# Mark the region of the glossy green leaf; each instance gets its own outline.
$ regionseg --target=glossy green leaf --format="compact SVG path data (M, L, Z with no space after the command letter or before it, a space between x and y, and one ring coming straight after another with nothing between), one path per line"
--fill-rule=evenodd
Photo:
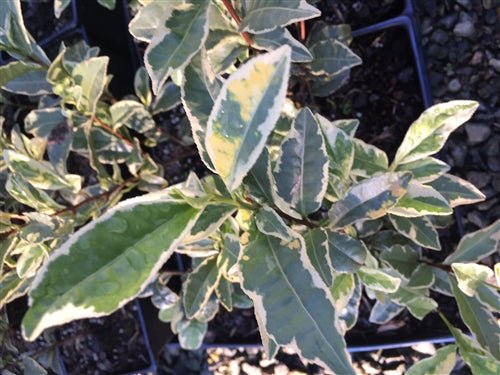
M38 109L30 111L24 120L25 130L30 133L37 137L48 138L54 129L59 125L67 121L65 117L61 108L45 108L43 109Z
M286 28L276 28L274 30L252 36L252 47L259 49L263 49L267 51L271 51L276 49L283 45L288 45L292 48L291 61L299 63L309 62L312 60L312 56L308 49L303 44L296 40Z
M458 284L459 289L466 295L469 297L473 297L479 285L484 282L489 278L493 277L494 273L490 268L486 266L481 264L469 263L452 263L451 266L455 274Z
M181 96L184 108L191 124L192 134L202 160L209 169L216 171L206 150L206 125L215 102L219 94L222 84L216 76L208 62L208 58L204 49L199 53L192 58L190 64L184 69L184 80L181 89Z
M172 82L168 81L165 82L156 96L153 104L151 110L153 115L168 111L178 106L181 102L181 94L180 87Z
M467 297L460 289L454 276L449 276L454 297L457 303L460 314L464 322L476 339L492 356L498 360L500 359L500 328L495 317L491 312L484 308L480 302L474 297Z
M136 72L134 78L134 91L136 95L144 106L149 107L152 101L152 96L150 84L149 77L145 68L141 66Z
M425 216L419 217L404 217L391 214L390 213L389 218L397 231L417 244L423 247L436 250L440 250L441 248L437 231L429 218Z
M122 126L126 126L129 128L141 133L154 129L156 125L151 115L144 106L143 104L132 100L121 100L114 104L109 109L114 130L118 129Z
M357 273L364 285L372 289L380 291L386 293L390 293L394 292L398 289L401 282L401 279L392 276L383 270L371 268L364 266L358 269Z
M427 289L434 283L434 274L432 271L433 267L424 263L420 263L414 270L411 275L407 286L411 288L422 289L422 290Z
M334 228L342 228L352 224L359 220L369 220L378 218L384 216L391 207L405 194L411 174L407 173L387 173L371 178L353 186L347 193L344 198L333 204L329 212L330 222L330 226Z
M354 175L367 178L373 176L377 173L388 171L388 159L386 153L374 146L366 143L358 139L354 138L352 140L354 147L354 157L352 165L352 172Z
M35 276L37 270L44 261L48 256L48 249L46 245L38 243L29 243L23 241L16 247L16 251L20 251L20 255L17 261L16 269L18 276L22 279L27 277L31 277Z
M37 96L45 94L50 94L52 90L51 85L47 81L46 77L47 73L46 70L32 70L17 77L11 80L2 86L2 89L15 94L25 95L32 96Z
M13 80L29 72L38 70L42 70L46 71L46 69L37 64L29 63L22 61L13 61L4 65L0 66L0 87L4 86L4 85Z
M370 312L369 321L376 324L385 324L394 318L406 308L402 305L396 304L387 297L385 297L383 302L377 301Z
M335 76L349 70L353 67L361 64L361 59L343 43L334 39L324 40L314 43L310 48L313 58L311 64L311 73L314 75L322 75Z
M200 348L208 328L208 324L205 322L201 322L195 319L189 320L184 320L184 319L177 323L178 337L180 346L186 350L196 350Z
M310 110L306 108L300 110L293 123L290 131L283 141L277 163L273 173L275 179L278 195L286 202L290 203L292 208L304 216L304 217L317 210L321 205L327 187L328 169L328 158L323 137L317 121Z
M95 113L98 100L103 92L106 82L106 72L109 61L109 57L94 57L78 63L73 69L72 74L75 84L81 88L80 95L76 98L77 100L76 105L79 110Z
M270 203L274 201L274 196L273 191L274 185L274 181L270 167L269 153L265 147L261 154L244 179L243 182L247 187L251 196L260 201Z
M158 93L161 87L174 70L184 68L203 45L208 33L208 28L209 0L200 0L196 1L188 0L181 5L173 7L170 15L163 26L161 35L155 35L145 53L145 64L152 81L153 92Z
M414 161L436 153L442 148L449 135L457 128L465 122L468 121L479 105L476 101L456 100L438 104L427 109L409 128L400 146L397 151L393 164L397 165Z
M351 170L354 158L354 146L350 136L345 133L342 129L322 116L316 115L317 119L326 142L326 148L329 159L329 171L337 176L343 181L347 181Z
M183 285L184 287L183 301L186 317L189 319L193 318L203 307L208 301L217 286L219 279L221 275L217 266L217 256L212 256L212 257L205 259L197 268L190 272L186 280Z
M347 374L354 374L346 349L330 292L308 260L304 243L300 236L291 241L287 242L277 237L260 233L250 233L249 237L243 239L244 247L239 262L243 290L253 299L256 313L269 337L280 346L290 346L305 359L319 364L329 370Z
M456 357L457 345L449 345L444 347L437 350L435 354L428 358L423 359L409 368L406 374L409 375L432 375L436 374L445 375L449 375L455 366L456 362Z
M139 294L161 267L194 224L200 211L181 201L171 200L168 191L148 194L121 202L102 216L82 228L52 254L37 275L30 293L30 307L23 320L23 331L26 338L32 341L47 327L68 322L74 319L98 316L109 314ZM88 249L93 249L90 257Z
M301 20L311 19L320 15L320 11L308 3L304 0L249 0L245 1L246 7L244 15L239 26L239 32L247 31L251 33L257 34L270 31L280 26L285 26Z
M431 187L413 180L408 184L407 191L395 205L388 210L389 213L399 216L408 217L419 217L429 215L448 215L452 213L452 209L448 202L438 191Z
M418 265L418 261L419 257L418 253L413 247L406 245L396 244L389 242L388 249L384 250L380 255L380 259L385 262L401 274L407 278L410 278L414 270Z
M449 165L438 159L431 157L427 157L407 163L398 165L395 171L408 171L413 174L413 178L421 183L427 183L435 180L444 174L451 169ZM444 194L441 189L437 188L437 190Z
M327 229L328 247L328 253L329 263L336 272L345 272L352 273L358 270L363 265L368 253L368 250L361 240L358 239L343 233L333 231Z
M233 190L238 187L261 153L269 136L279 117L286 93L290 60L290 50L288 46L283 46L277 50L254 58L243 65L226 80L216 101L209 118L206 135L206 149L217 172L224 181L229 190Z
M453 263L462 262L476 262L485 257L493 253L498 251L500 240L500 220L497 220L489 226L475 232L465 235L460 241L456 250L443 261L443 264L450 265Z
M451 207L455 207L461 205L476 203L485 199L485 195L469 182L458 177L448 174L444 174L444 175L428 183L431 186L446 198L450 204Z

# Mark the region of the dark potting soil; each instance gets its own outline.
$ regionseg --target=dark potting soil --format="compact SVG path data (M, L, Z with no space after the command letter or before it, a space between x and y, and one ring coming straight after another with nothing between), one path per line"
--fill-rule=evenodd
M57 350L68 374L119 374L148 369L151 365L147 345L141 329L141 324L136 305L133 301L109 316L75 321L50 329L33 342L27 342L22 339L20 328L21 320L27 308L26 296L8 304L10 337L17 349L22 353L29 353L35 360ZM14 366L11 370L15 370Z

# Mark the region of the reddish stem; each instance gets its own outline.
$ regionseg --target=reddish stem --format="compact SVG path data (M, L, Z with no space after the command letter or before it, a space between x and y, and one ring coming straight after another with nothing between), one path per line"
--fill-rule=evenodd
M226 8L238 26L240 25L241 21L240 17L239 17L234 8L232 5L230 0L222 0L223 3ZM250 36L247 32L243 32L242 35L248 45L251 45L252 43Z

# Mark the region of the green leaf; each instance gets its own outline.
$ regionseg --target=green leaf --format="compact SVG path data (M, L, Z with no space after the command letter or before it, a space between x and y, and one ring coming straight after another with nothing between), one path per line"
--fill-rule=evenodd
M335 371L344 374L354 374L341 332L333 301L327 288L308 260L303 239L298 236L288 243L277 237L256 232L243 239L244 247L239 260L242 286L248 296L253 300L256 313L270 338L280 346L290 346L305 359L317 363L330 371Z
M139 8L139 10L135 16L131 21L129 25L129 32L138 40L150 43L155 35L163 35L165 32L165 22L170 16L174 8L182 4L182 0L170 0L168 1L150 1L142 7Z
M217 172L231 191L238 187L261 153L267 139L278 119L285 98L290 64L290 50L288 46L284 46L270 53L259 55L241 66L224 84L212 110L208 123L206 135L206 149Z
M427 183L431 186L446 198L450 204L451 207L479 202L485 199L485 195L469 182L458 177L449 174L445 174L429 183Z
M395 171L408 171L413 174L413 178L421 183L427 183L435 180L441 176L445 173L450 169L449 165L438 159L431 157L426 157L407 163L398 165ZM441 188L437 188L438 191L444 194ZM431 186L435 187L434 185Z
M311 74L316 75L320 75L337 76L349 70L353 67L361 64L361 59L354 53L343 43L335 39L323 40L315 43L309 48L313 56L313 61L310 63L311 67Z
M165 22L163 28L159 28L161 35L155 35L145 53L145 64L152 81L153 92L158 93L161 87L172 73L177 69L182 69L188 64L190 60L201 48L208 34L209 0L197 0L199 1L185 0L182 5L175 6L172 10L171 14Z
M368 253L368 250L362 241L346 234L337 232L327 229L328 245L328 256L327 261L332 266L334 271L339 272L345 272L352 273L358 270L364 263Z
M181 96L184 108L191 125L192 135L202 160L207 167L213 171L216 171L206 150L206 128L210 114L221 89L222 84L216 76L208 62L208 58L203 48L198 54L193 57L190 63L184 70L184 80L181 89Z
M326 285L330 287L333 283L333 269L328 256L328 239L326 231L319 228L307 231L304 237L307 254L310 261L315 270L317 271Z
M24 120L25 130L30 133L37 137L43 138L47 139L55 128L62 123L67 121L66 117L65 117L61 108L44 108L30 111Z
M118 129L123 125L140 133L144 133L149 130L155 129L156 125L150 113L142 104L132 100L121 100L111 106L109 109L114 130Z
M20 279L23 279L27 277L31 277L36 275L36 271L45 260L48 255L48 250L46 245L37 243L30 243L22 241L15 249L20 252L20 256L17 261L16 270Z
M290 131L283 141L277 163L273 172L277 189L277 194L295 210L305 217L320 208L327 187L328 171L328 157L326 152L325 143L318 124L309 108L304 108L299 111Z
M17 273L15 269L0 275L0 309L6 304L27 293L31 285L33 278L19 278Z
M498 360L500 359L500 348L499 344L500 340L500 328L494 315L482 306L482 304L474 297L469 297L462 293L455 278L450 275L449 277L453 293L455 297L461 317L476 339L492 356Z
M308 34L307 43L308 46L312 46L317 42L332 39L336 39L349 45L352 39L351 30L351 26L347 24L330 25L326 23L322 20L316 20L313 24L311 29Z
M199 321L195 319L189 320L184 320L184 319L177 323L178 337L180 346L186 350L196 350L200 348L203 342L203 339L207 331L208 327L208 323Z
M286 28L277 28L273 30L265 33L252 36L252 47L259 49L263 49L267 51L271 51L276 49L283 45L288 45L292 48L291 58L292 62L303 63L312 61L312 56L308 49L303 44L296 40Z
M216 295L218 300L223 307L228 311L232 311L233 307L232 296L232 286L230 282L224 277L220 277L219 281L215 290Z
M162 85L159 92L155 98L153 105L151 110L153 115L168 111L178 106L181 102L181 94L180 87L172 82L168 81ZM183 73L186 74L186 69Z
M256 225L260 232L275 237L279 238L287 242L292 240L293 236L290 230L285 223L281 217L272 209L264 205L257 213L255 217Z
M429 215L448 215L453 212L448 202L438 191L431 187L412 180L408 185L406 193L404 195L393 207L389 208L388 212L397 216L410 217L419 217Z
M145 68L141 66L136 72L134 78L134 91L136 95L144 106L149 107L152 101L152 96L150 84L149 77Z
M407 245L395 244L393 242L389 242L389 248L383 251L380 255L380 259L393 268L406 278L410 278L414 270L418 265L419 256L417 252L413 247Z
M264 148L261 154L253 166L245 177L243 182L247 187L250 195L254 198L262 202L270 203L274 201L273 189L274 185L274 181L270 167L269 153L266 147Z
M397 231L417 244L424 247L436 250L440 250L441 248L439 241L439 236L430 219L425 216L410 218L389 214L389 219Z
M428 358L423 359L409 368L406 374L409 375L432 375L436 374L445 375L449 375L455 366L456 362L456 355L457 345L449 345L444 347L437 350L435 354Z
M97 0L99 4L106 8L110 10L114 10L115 6L116 0Z
M432 267L424 263L417 266L412 273L409 281L407 285L408 287L418 289L428 289L434 282L434 274L432 271Z
M366 180L353 186L347 193L345 197L333 204L329 212L330 222L330 226L334 228L342 228L352 224L359 220L372 220L384 216L391 207L405 194L409 181L411 178L411 174L398 172L400 173L386 173Z
M489 226L485 228L466 235L461 239L454 253L450 254L442 263L446 265L450 265L457 262L476 262L485 257L493 253L498 251L500 240L500 219Z
M494 273L490 268L484 265L472 263L452 263L451 266L455 274L455 276L458 282L458 287L463 293L469 297L474 297L477 287L489 278L493 277Z
M326 148L329 159L329 171L337 176L343 181L347 181L351 170L354 158L354 146L350 136L345 133L342 129L322 116L318 115L316 117L321 129L326 142Z
M336 275L335 276L333 284L330 290L335 301L337 311L339 311L339 317L341 320L342 327L346 326L344 332L354 327L357 321L359 310L359 306L362 295L362 286L358 276L354 274L341 273Z
M1 87L2 89L15 94L25 95L32 96L37 96L45 94L50 94L52 90L52 86L48 83L46 78L47 72L46 70L33 70L23 74L11 80Z
M352 139L354 147L354 156L351 173L357 176L368 178L373 176L378 173L383 173L388 171L388 159L386 153L375 146L366 143L358 139Z
M380 291L386 293L391 293L397 291L401 282L401 279L392 276L382 270L378 269L371 268L364 266L358 269L357 273L364 285L372 289Z
M245 16L243 17L239 26L239 32L245 31L256 34L267 32L272 30L280 26L285 26L301 20L311 19L320 15L320 11L308 3L304 0L252 0L246 2Z
M28 340L33 340L46 328L80 318L94 317L109 314L139 294L173 252L182 239L190 230L199 215L199 210L182 201L173 200L167 191L148 194L121 202L99 218L80 229L54 252L36 276L30 294L30 307L23 320L23 334Z
M468 121L479 105L476 101L456 100L435 105L426 110L409 128L403 141L398 149L394 160L393 165L397 165L414 161L436 153L442 148L449 135L457 128L465 122Z
M29 63L22 61L13 61L7 64L0 67L0 87L4 86L4 85L13 80L29 72L33 71L42 70L46 72L46 68L42 67L37 64Z
M394 318L406 308L399 304L395 303L387 297L385 297L383 302L377 300L370 313L369 321L376 324L385 324Z
M233 66L239 57L247 53L248 47L240 34L235 31L221 30L211 30L205 43L205 46L210 63L216 73L224 73Z
M217 256L213 256L206 259L195 269L189 274L186 280L183 284L184 289L183 300L186 317L191 320L205 305L216 288L221 275L217 266Z
M444 295L452 297L453 295L447 272L436 267L430 267L431 272L434 274L434 281L433 285L431 285L430 289L434 290Z

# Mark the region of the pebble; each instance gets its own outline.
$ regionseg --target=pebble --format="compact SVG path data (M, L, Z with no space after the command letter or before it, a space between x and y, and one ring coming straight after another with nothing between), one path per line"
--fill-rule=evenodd
M445 16L439 20L438 25L445 28L446 29L451 30L454 25L456 24L458 18L458 14L456 13L452 13L450 14Z
M467 220L472 223L476 225L479 228L483 228L487 226L488 226L489 222L488 221L482 214L475 210L473 210L467 214Z
M477 65L481 63L483 57L483 53L480 51L476 51L473 56L470 62L471 65Z
M472 5L471 0L456 0L457 3L468 10L469 12L472 8Z
M461 20L456 24L453 30L453 33L458 37L463 37L467 38L475 36L476 30L473 22L471 18L470 17L466 17L460 16Z
M500 176L494 176L492 180L492 186L499 194L500 192Z
M460 91L460 90L462 87L462 85L459 79L457 78L453 78L448 84L448 90L453 93Z
M488 65L494 69L496 71L500 73L500 59L492 58L488 61Z
M496 172L500 171L500 158L497 154L497 156L492 156L488 157L487 162L488 168L493 171Z
M495 24L499 19L499 17L496 11L492 9L489 9L485 14L484 19L486 24L491 25Z
M491 180L491 176L489 173L477 171L469 171L466 175L466 179L479 189L483 188L489 184Z
M431 40L436 43L442 45L446 43L448 41L449 37L447 32L441 29L437 29L432 33L431 38Z
M492 0L482 0L482 4L483 8L487 10L491 9L492 4Z
M475 145L483 142L487 140L491 133L491 130L488 124L482 124L468 123L464 126L467 134L468 142L471 145Z

